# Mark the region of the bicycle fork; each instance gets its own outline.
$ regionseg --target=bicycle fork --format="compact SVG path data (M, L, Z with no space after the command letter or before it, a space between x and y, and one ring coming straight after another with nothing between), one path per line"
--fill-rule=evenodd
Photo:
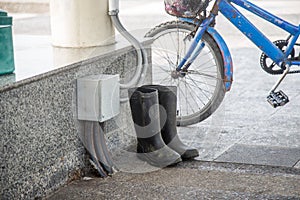
M195 60L205 46L205 44L201 39L210 24L211 24L215 17L216 16L212 15L211 16L203 21L197 31L191 45L188 50L188 51L177 67L176 70L176 71L180 73L181 76L184 76L187 71L189 67Z

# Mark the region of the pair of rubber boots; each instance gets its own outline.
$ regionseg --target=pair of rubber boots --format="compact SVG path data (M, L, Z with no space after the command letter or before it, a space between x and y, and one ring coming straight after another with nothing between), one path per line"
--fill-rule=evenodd
M178 136L176 127L177 99L177 88L174 86L146 85L141 87L129 89L130 106L131 108L132 116L135 127L137 138L137 155L139 159L143 160L156 167L165 167L187 159L191 159L199 155L197 149L191 148L182 143Z

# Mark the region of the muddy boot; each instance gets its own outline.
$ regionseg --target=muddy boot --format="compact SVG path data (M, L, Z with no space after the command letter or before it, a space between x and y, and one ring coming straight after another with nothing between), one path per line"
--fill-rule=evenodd
M161 132L163 140L167 145L181 155L181 157L183 160L195 158L195 157L199 156L199 153L197 149L186 146L188 145L183 144L179 137L177 133L176 121L177 103L177 90L176 86L171 86L151 85L142 86L145 88L150 88L157 89L159 94L159 103L161 107L160 109L161 127L162 127Z
M153 89L141 88L134 88L129 90L129 94L132 116L135 127L137 138L137 155L140 159L145 161L154 166L159 167L165 167L177 163L181 161L180 155L166 145L163 140L161 136L160 129L159 106L158 101L158 94L157 90Z

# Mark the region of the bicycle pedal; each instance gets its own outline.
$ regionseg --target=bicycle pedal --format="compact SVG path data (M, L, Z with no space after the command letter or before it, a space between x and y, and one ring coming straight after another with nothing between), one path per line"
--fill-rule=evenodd
M275 108L279 106L283 106L287 103L289 102L288 96L282 91L281 90L277 92L271 92L267 98L267 101Z

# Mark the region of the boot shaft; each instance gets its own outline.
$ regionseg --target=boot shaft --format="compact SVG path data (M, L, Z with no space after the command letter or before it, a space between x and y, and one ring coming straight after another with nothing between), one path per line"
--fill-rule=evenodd
M145 153L154 151L161 148L165 145L161 137L160 128L159 106L158 101L158 91L154 89L148 88L133 88L129 90L130 104L134 125L136 132L138 144L137 151Z
M129 93L131 112L132 110L132 116L135 126L135 128L139 130L138 132L141 133L145 132L145 128L146 129L151 127L151 131L156 133L160 131L159 126L159 113L158 94L157 90L149 88L131 88L133 89L129 89ZM149 137L149 135L145 135L145 137L141 135L138 136L141 137L141 138ZM154 127L159 127L157 128Z
M144 88L148 88L157 89L159 98L160 110L160 117L161 135L165 144L166 144L172 149L181 155L182 159L190 159L199 156L198 150L194 148L191 148L186 145L182 143L177 133L177 125L176 121L177 115L177 87L175 86L148 85L147 85L143 86Z
M160 122L162 138L166 144L170 143L177 135L176 123L177 109L177 87L175 86L171 86L151 85L142 86L143 88L156 89L158 90L158 95L160 107Z
M129 95L133 121L134 121L137 138L137 156L141 159L155 166L164 167L181 161L181 157L178 153L174 151L165 144L161 136L160 127L160 116L158 100L158 92L156 89L146 88L134 88L129 90Z

